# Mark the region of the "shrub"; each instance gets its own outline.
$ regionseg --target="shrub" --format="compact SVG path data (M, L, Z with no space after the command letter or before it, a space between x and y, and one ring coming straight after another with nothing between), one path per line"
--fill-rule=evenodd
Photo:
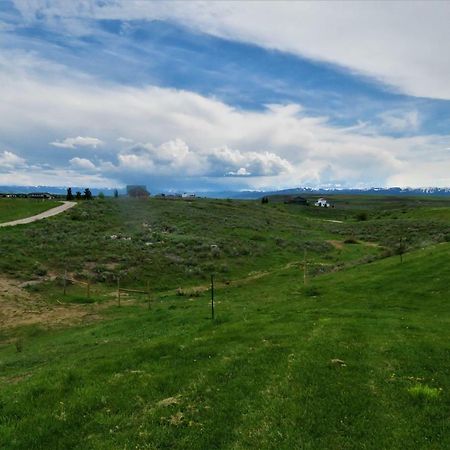
M359 221L366 221L368 218L368 214L365 212L360 212L356 215L356 219Z
M198 288L178 288L176 292L177 297L178 296L193 297L198 297L202 295L204 291L204 289Z
M309 297L316 297L320 295L321 293L319 289L315 286L309 286L304 289L304 294Z

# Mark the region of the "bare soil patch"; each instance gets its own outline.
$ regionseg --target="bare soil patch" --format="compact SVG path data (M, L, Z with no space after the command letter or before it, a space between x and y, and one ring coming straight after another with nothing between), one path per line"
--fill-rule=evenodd
M327 242L331 244L334 248L339 249L343 249L344 247L344 243L342 241L336 240L327 240Z
M56 305L50 304L35 294L31 294L21 287L20 282L3 277L0 277L0 329L14 328L25 325L38 324L48 327L53 327L88 322L99 319L98 310L100 305Z

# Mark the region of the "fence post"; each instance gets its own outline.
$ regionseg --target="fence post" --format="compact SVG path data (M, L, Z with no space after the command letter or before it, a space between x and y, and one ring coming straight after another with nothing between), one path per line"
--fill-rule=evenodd
M308 250L304 249L304 260L303 269L304 267L303 274L303 284L306 285L307 273L307 261L306 254L307 256L307 251Z
M212 320L214 320L214 276L215 275L211 274L211 310Z
M64 270L63 288L63 293L65 297L66 295L67 278L67 269Z
M122 306L120 304L120 279L118 276L117 281L117 293L118 307Z

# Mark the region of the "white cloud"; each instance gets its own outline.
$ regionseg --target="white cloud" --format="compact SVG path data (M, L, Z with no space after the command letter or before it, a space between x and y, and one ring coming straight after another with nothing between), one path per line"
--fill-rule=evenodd
M418 130L421 123L419 112L415 110L410 111L388 111L378 115L382 122L382 126L387 130L398 132L414 132Z
M26 165L26 161L22 158L14 153L6 150L0 152L0 171L8 171L12 169L23 167Z
M117 141L122 143L129 144L134 142L134 140L129 138L122 137L118 137L120 138L117 138Z
M71 166L75 169L79 169L87 171L92 171L96 170L96 166L88 159L76 157L74 158L73 158L69 161Z
M129 170L158 175L171 175L220 177L226 175L276 176L290 172L294 169L288 161L271 152L260 152L249 151L245 152L227 147L201 149L193 150L181 139L175 139L154 147L153 143L138 144L118 154L119 166L113 169Z
M323 2L262 1L258 2L215 2L193 1L146 2L123 0L98 3L93 1L69 2L63 0L51 2L50 7L47 0L36 0L32 2L15 1L26 20L45 17L49 23L64 21L68 28L80 34L93 32L83 18L135 20L152 19L169 20L202 32L230 39L254 43L258 45L340 65L387 83L410 95L446 99L450 99L450 86L448 79L450 60L446 54L446 43L450 42L450 3L441 1L341 2L337 1Z
M234 176L250 176L251 174L245 167L241 167L236 171L235 172L231 171L227 173L227 175Z
M21 64L12 55L6 60L0 58L0 134L4 142L10 142L30 164L53 164L55 173L46 172L45 179L56 179L61 172L61 184L72 175L76 178L81 175L76 171L64 169L65 160L60 151L47 144L56 136L76 136L77 130L82 130L85 136L102 136L101 147L95 138L80 138L91 142L85 151L96 145L97 171L90 179L97 182L122 183L132 180L148 180L164 176L174 187L180 178L209 177L232 186L237 182L249 187L285 187L306 184L314 185L339 184L345 186L364 185L383 185L401 179L405 185L428 185L429 176L416 170L422 164L435 163L445 167L450 166L450 154L444 149L450 146L450 136L431 135L394 138L380 134L380 130L365 131L365 124L344 128L332 126L326 117L311 117L298 105L271 105L264 111L247 111L234 108L220 101L190 92L150 86L139 88L123 87L93 79L85 80L69 71L48 81L48 73L41 77L35 68L35 64L50 70L43 61L33 61ZM124 135L138 143L127 147L127 142L117 140ZM64 140L59 143L77 146L81 141L79 136L73 141ZM401 123L415 124L413 116ZM85 168L94 170L86 159ZM80 150L78 159L83 160L85 156ZM26 140L27 135L34 137L32 142ZM445 177L440 177L438 183L444 183ZM44 179L34 170L37 179ZM390 114L398 118L401 113ZM59 75L60 68L54 68Z
M89 137L83 137L79 136L74 138L67 138L62 141L54 141L49 144L56 147L73 149L81 147L89 147L96 148L104 143L99 138Z

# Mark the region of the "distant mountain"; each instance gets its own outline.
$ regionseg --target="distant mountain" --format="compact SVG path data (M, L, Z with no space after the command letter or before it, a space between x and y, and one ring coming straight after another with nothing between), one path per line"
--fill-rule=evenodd
M55 186L0 186L0 193L22 193L43 192L47 192L52 194L61 195L65 195L67 192L67 187ZM101 191L105 196L114 196L114 189L106 188L89 188L94 196L98 195ZM80 187L72 186L72 192L75 196L75 192L80 191L82 194L85 188L86 187ZM119 193L123 194L125 193L124 189L123 191L119 190Z
M450 196L450 188L424 187L426 188L403 188L399 187L383 188L374 187L365 189L351 189L323 188L317 189L306 187L299 187L290 189L267 191L262 190L254 191L232 191L210 192L195 192L196 196L214 198L249 199L257 199L263 196L280 195L288 196L291 195L324 195L342 194L365 195L393 195L418 196L422 195L431 196ZM67 191L67 187L55 186L0 186L0 193L18 193L47 192L59 195L65 195ZM93 195L97 195L101 192L106 196L112 196L114 193L114 189L106 188L91 188ZM72 192L84 192L84 187L80 187L72 186ZM119 189L120 195L125 195L125 190Z
M316 189L305 187L271 191L226 191L220 192L198 193L198 195L202 196L218 198L251 199L257 199L263 196L280 195L329 195L338 194L367 195L397 195L414 196L418 195L437 196L450 196L450 188L439 188L435 187L417 188L402 188L398 187L384 188L350 189L324 188Z

